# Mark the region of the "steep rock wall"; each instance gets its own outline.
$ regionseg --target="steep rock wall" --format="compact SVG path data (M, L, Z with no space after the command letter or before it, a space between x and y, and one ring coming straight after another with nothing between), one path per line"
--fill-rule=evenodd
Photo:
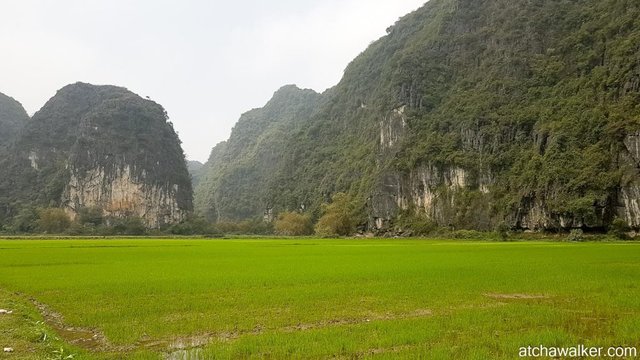
M379 122L378 165L381 169L378 184L368 202L370 211L369 228L378 231L390 230L399 214L407 213L421 217L441 226L482 229L488 230L503 222L514 228L533 230L585 228L590 229L604 229L617 215L634 228L640 228L640 133L631 133L625 137L623 150L619 153L619 168L626 173L616 192L611 193L605 201L594 201L589 210L577 212L551 210L553 203L562 196L563 188L559 186L552 186L543 191L521 193L512 208L495 209L496 205L504 207L504 203L498 204L491 190L495 186L505 186L495 182L502 174L495 174L480 165L467 169L454 164L431 163L419 164L407 170L399 170L387 165L403 155L401 151L410 139L406 105L393 110ZM488 146L485 139L476 131L468 129L461 131L462 145L470 152L492 151L497 145ZM539 149L545 146L539 134L530 133L527 142L532 148Z
M377 231L385 231L391 227L395 218L401 213L409 213L429 220L441 226L466 226L467 217L472 216L483 220L475 222L482 227L489 228L491 223L485 207L472 207L464 202L490 199L490 190L493 180L490 172L484 172L477 176L473 176L466 170L456 165L438 165L431 163L415 166L408 171L382 170L377 187L369 201L370 213L369 227ZM383 166L394 159L405 144L408 129L407 106L403 106L393 110L379 122L380 136L378 140L378 167Z
M71 218L75 219L82 208L101 208L104 216L120 218L132 216L141 217L148 228L159 228L164 225L180 222L186 217L186 211L180 207L177 200L179 189L177 184L169 188L146 183L144 178L139 179L134 176L130 166L126 165L113 172L106 172L102 167L83 172L77 172L73 169L69 182L65 187L62 197L62 206Z
M624 150L620 156L620 162L624 172L618 198L618 207L617 212L619 217L625 220L631 227L640 228L640 131L629 134L625 137L624 144Z
M488 206L479 206L478 198L490 207L494 205L490 188L495 185L495 176L488 171L470 171L454 165L419 165L408 171L385 171L380 177L379 185L370 199L370 228L380 231L388 230L396 217L403 212L423 217L441 226L467 226L460 222L460 216L469 211L478 219L472 227L489 229L503 221L514 228L534 230L586 228L587 229L604 229L614 217L618 217L634 228L640 228L640 132L633 132L624 138L622 151L618 155L618 167L624 174L616 191L611 193L605 201L594 201L590 211L578 213L552 211L549 205L562 195L563 189L559 187L550 187L544 192L525 193L519 198L517 206L493 217L487 214ZM392 156L399 151L399 144L405 140L407 118L403 115L405 110L395 109L380 122L379 156L383 158ZM534 147L539 146L539 141L532 134L531 143ZM468 194L474 194L475 200L469 198Z
M432 164L427 164L416 168L406 173L390 173L382 177L378 189L371 198L371 215L370 226L377 231L383 231L390 228L395 218L402 213L407 213L424 218L438 225L464 228L473 227L485 230L491 228L492 220L487 205L492 199L489 188L492 184L490 175L484 176L473 179L467 171L459 167L439 167Z

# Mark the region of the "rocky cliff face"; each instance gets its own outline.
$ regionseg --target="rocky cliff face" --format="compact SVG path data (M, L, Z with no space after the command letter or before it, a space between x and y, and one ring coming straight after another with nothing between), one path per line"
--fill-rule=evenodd
M252 210L235 215L260 214L269 202L246 194L268 186L270 203L288 204L273 211L303 208L317 217L320 205L338 191L349 192L365 204L371 230L384 231L393 228L399 216L409 215L453 228L491 229L503 223L516 228L536 230L580 228L603 230L617 217L636 227L640 227L639 132L640 127L639 52L634 39L640 37L640 5L635 1L549 0L517 2L506 0L431 0L422 8L402 18L348 66L339 84L321 95L301 127L289 132L283 146L272 146L279 138L262 138L255 157L232 158L237 150L228 149L227 166L212 171L223 179L231 166L253 167L263 154L288 160L279 177L265 172L244 177L245 192L227 191L234 187L233 182L219 182L215 191L223 199ZM238 143L256 141L255 133L268 128L263 122L246 117L243 125L254 132L238 127L233 137ZM203 187L198 196L209 196L212 192ZM280 114L270 120L277 124Z
M61 207L74 219L83 208L99 208L105 217L141 217L149 228L156 228L182 220L191 209L191 185L180 143L162 107L151 101L145 100L123 88L78 83L61 89L48 103L29 120L10 152L7 162L10 170L2 175L10 179L1 190L14 193L7 203L8 211L17 212L22 206Z
M411 168L407 171L387 170L383 172L372 198L370 213L369 229L384 231L393 227L393 220L401 213L407 213L421 217L441 226L451 226L458 225L462 227L472 226L477 229L487 230L491 228L491 218L485 204L491 201L490 191L493 181L491 174L471 174L466 170L458 166L440 165L426 163ZM380 123L379 156L384 159L402 157L401 151L407 140L408 124L409 119L406 114L407 106L392 110ZM464 218L473 216L473 220Z
M619 217L624 219L629 225L635 228L640 228L640 136L640 132L636 132L627 135L624 140L624 148L620 155L620 161L624 174L622 178L620 190L617 199L617 212Z
M83 208L101 208L104 216L119 218L134 216L142 218L149 228L159 228L164 225L177 223L184 219L186 212L178 202L179 185L175 184L171 187L152 185L146 183L145 175L138 177L134 176L135 171L129 165L107 171L102 167L98 167L92 170L80 172L72 167L69 181L65 186L62 196L61 204L71 218L74 219Z

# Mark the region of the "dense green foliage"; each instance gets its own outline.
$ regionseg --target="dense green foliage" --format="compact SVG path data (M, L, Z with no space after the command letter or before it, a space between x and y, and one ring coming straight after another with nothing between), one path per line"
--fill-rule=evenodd
M246 239L228 240L110 240L0 241L0 247L11 256L0 256L0 308L15 309L15 316L0 316L0 337L16 348L10 359L43 358L29 354L30 349L50 352L54 350L41 337L49 323L37 327L28 319L39 320L30 297L60 313L67 328L91 329L106 335L106 344L93 351L65 347L76 359L164 359L177 338L188 344L192 338L203 342L198 358L232 359L245 358L303 359L308 358L478 359L515 359L521 346L640 345L640 289L637 285L639 274L640 243L463 242L459 241L389 240Z
M1 93L0 94L0 151L12 141L28 119L28 115L20 103L14 99Z
M299 91L278 94L264 109L254 110L241 118L221 156L214 152L207 167L209 175L196 193L197 210L211 219L253 218L269 211L306 210L317 220L321 205L337 192L347 192L365 204L371 226L378 210L397 215L407 209L424 218L421 208L400 209L393 201L381 201L400 195L414 200L419 189L409 189L408 177L416 170L426 166L445 174L450 169L464 169L466 177L465 187L455 195L436 188L439 199L440 225L491 230L504 222L510 227L526 227L524 216L536 205L546 217L540 226L605 228L619 215L621 188L637 182L636 160L629 157L623 140L640 129L640 68L638 44L640 37L640 4L631 0L541 0L516 2L505 0L433 0L388 28L388 35L373 43L349 65L340 84L310 101ZM392 110L404 108L405 123L398 131L398 142L388 147L380 142L381 124L388 120ZM404 193L398 194L384 187L387 178L396 178ZM278 104L278 112L267 112Z

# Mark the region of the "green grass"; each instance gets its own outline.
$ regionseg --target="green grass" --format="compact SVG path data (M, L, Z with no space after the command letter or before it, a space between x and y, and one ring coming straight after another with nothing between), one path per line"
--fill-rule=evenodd
M0 308L19 307L23 313L0 317L0 346L21 343L20 350L4 357L13 359L36 358L60 347L31 334L39 316L29 297L47 305L50 310L63 315L66 326L93 329L105 335L109 346L91 350L68 347L79 359L160 358L172 339L207 338L209 343L197 352L200 358L394 358L467 359L516 358L519 347L528 345L569 346L579 344L640 346L640 243L462 242L458 241L270 239L194 240L0 240Z

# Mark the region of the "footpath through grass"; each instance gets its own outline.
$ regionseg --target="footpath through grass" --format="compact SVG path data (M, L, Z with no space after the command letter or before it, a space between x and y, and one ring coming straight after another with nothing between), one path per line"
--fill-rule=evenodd
M327 358L331 357L360 358L515 359L521 346L623 345L640 347L640 243L611 243L477 242L405 240L321 240L307 239L167 240L121 240L0 240L0 308L17 308L13 315L0 315L0 347L13 346L16 351L0 357L13 359L57 357L58 342L42 341L42 333L56 334L76 359L167 358ZM46 320L46 327L37 321Z

